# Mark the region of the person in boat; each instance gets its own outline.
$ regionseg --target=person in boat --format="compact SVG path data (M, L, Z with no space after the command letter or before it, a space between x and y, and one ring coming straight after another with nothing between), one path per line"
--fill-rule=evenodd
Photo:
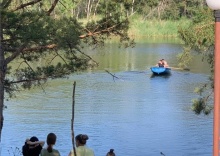
M170 66L168 64L167 61L164 60L166 59L161 59L162 64L164 68L166 68Z
M76 143L76 155L79 156L94 156L94 151L86 146L86 143L89 138L86 134L79 134L75 137ZM74 156L74 152L75 151L71 150L68 156Z
M166 63L168 62L163 59L160 59L162 60L158 60L160 61L155 65L159 67L164 67L165 68L169 67L168 63Z
M159 67L164 67L162 60L158 60L160 61L155 65Z

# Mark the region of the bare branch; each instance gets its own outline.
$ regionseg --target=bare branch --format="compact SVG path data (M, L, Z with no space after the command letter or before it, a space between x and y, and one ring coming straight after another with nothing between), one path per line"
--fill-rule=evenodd
M60 57L63 61L66 65L67 64L66 60L56 51L56 55L54 55L54 57L50 60L49 64L51 64L51 63L56 57Z
M26 82L36 81L45 80L48 78L42 77L44 78L31 79L27 79L16 81L12 81L8 83L13 84L19 83Z
M1 7L2 5L2 8L7 8L10 4L12 1L13 0L3 0L0 4Z
M49 16L56 6L59 1L60 0L54 0L53 5L52 3L51 7L47 12L48 16Z
M30 69L34 72L34 70L27 61L28 60L24 60L24 61ZM44 89L42 85L40 84L41 87L44 92ZM40 80L35 80L38 81ZM42 79L41 78L41 80L42 80Z
M23 4L22 4L13 10L11 11L16 11L20 9L22 9L30 5L36 4L37 3L43 0L33 0L33 1Z
M120 79L120 78L111 73L107 70L105 70L106 72L112 76L114 81L115 81L115 78Z
M117 25L114 25L103 30L97 31L98 32L93 32L93 33L89 31L87 34L82 35L78 36L82 39L90 36L94 36L105 32L110 32L110 30L111 30L117 26L119 24L115 24Z
M23 61L21 62L20 62L17 68L17 69L21 68L19 67L25 62Z
M5 59L7 60L5 61L7 65L9 63L14 59L22 52L29 52L43 50L49 49L53 49L57 47L57 46L58 45L54 44L43 46L36 47L30 48L25 48L24 49L25 45L24 43L23 46L22 46L15 51L12 55Z
M65 7L67 9L65 5L60 1L58 2L62 4L60 5L64 5L62 6Z
M37 51L50 49L54 49L58 46L55 44L50 44L50 45L35 47L31 48L27 48L22 51L24 52L28 52Z
M79 52L87 57L91 60L97 64L95 65L99 65L99 63L97 62L92 58L88 55L84 53L78 49L77 48L78 52Z
M24 44L16 50L12 55L5 59L5 64L7 65L9 63L19 55L25 47L27 45L25 44Z
M28 52L37 51L50 49L54 49L58 46L55 44L49 44L51 45L41 46L29 48L24 48L22 52ZM15 52L17 49L13 48L4 48L5 51Z

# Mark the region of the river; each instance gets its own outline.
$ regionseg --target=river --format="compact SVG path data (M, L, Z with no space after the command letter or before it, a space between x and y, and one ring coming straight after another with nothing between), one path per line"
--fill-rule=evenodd
M41 88L34 88L30 90L17 93L17 97L4 102L7 107L4 111L4 117L5 117L0 150L1 156L17 156L26 138L36 135L41 140L46 140L47 133L54 132L57 136L57 141L55 148L59 150L62 156L67 156L72 147L71 138L72 93L73 87L73 82L76 81L75 104L75 117L74 126L75 134L83 133L88 134L89 138L87 145L93 149L96 156L103 156L113 147L117 156L160 156L161 152L167 156L208 156L212 155L212 134L213 114L207 116L194 114L191 109L192 99L199 96L193 92L196 86L208 81L209 73L208 65L201 61L201 56L196 56L190 66L190 71L172 70L172 75L165 77L153 77L149 68L157 63L159 59L163 58L167 60L170 66L177 67L177 62L176 55L182 51L182 44L174 42L162 42L158 43L146 41L139 43L133 48L121 49L114 43L109 43L105 48L96 50L89 49L87 53L93 57L93 59L100 63L99 67L84 72L72 74L68 79L58 79L50 81L46 85ZM106 69L117 77L116 79L106 72Z

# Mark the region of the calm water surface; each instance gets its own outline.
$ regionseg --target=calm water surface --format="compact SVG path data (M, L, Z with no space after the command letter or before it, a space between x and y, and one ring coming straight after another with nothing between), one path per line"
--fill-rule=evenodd
M190 71L184 71L172 70L172 75L167 77L153 77L149 68L156 63L159 58L166 58L171 66L176 67L177 63L176 56L182 49L181 44L165 43L139 43L132 49L118 49L116 45L110 44L104 49L95 51L90 49L88 52L100 65L97 69L81 73L74 74L67 79L60 79L51 81L44 87L44 91L40 88L35 88L29 91L23 91L17 94L17 98L5 102L8 108L4 112L5 119L0 150L2 156L13 156L11 149L21 148L26 138L36 135L41 140L45 140L48 133L53 132L57 134L57 143L55 147L59 150L62 156L67 156L71 147L71 128L72 98L73 82L76 81L75 105L75 121L74 125L75 133L86 133L90 137L87 143L89 147L93 148L96 156L103 156L108 152L110 148L114 148L117 156L160 156L162 151L166 156L208 156L212 155L212 114L208 116L200 115L195 115L190 109L192 102L190 101L198 96L193 91L195 87L207 81L209 73L206 63L202 63L199 56L195 58ZM116 75L119 79L115 79L109 74L105 72L105 69Z

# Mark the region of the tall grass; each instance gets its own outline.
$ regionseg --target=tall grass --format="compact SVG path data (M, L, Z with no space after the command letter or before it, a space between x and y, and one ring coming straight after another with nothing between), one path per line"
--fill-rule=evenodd
M137 17L137 16L130 19L130 24L129 35L135 37L135 38L144 37L171 37L178 38L178 28L179 26L184 27L188 26L190 23L190 21L186 19L181 19L177 21L167 20L165 20L167 21L154 19L150 20L144 20L140 17Z
M171 39L179 40L176 42L181 42L181 40L178 35L178 28L181 27L187 27L190 25L190 21L191 20L182 18L182 19L174 21L175 20L159 20L157 19L145 20L139 15L134 15L130 17L129 16L130 23L130 27L128 33L130 37L135 39L136 40L141 40L144 38L154 39L158 41L158 39L164 40L165 39ZM86 23L88 22L88 19L79 19L79 23L80 22L85 26ZM90 21L93 20L95 21L100 19L101 18L100 16L96 16L90 19L89 18Z

